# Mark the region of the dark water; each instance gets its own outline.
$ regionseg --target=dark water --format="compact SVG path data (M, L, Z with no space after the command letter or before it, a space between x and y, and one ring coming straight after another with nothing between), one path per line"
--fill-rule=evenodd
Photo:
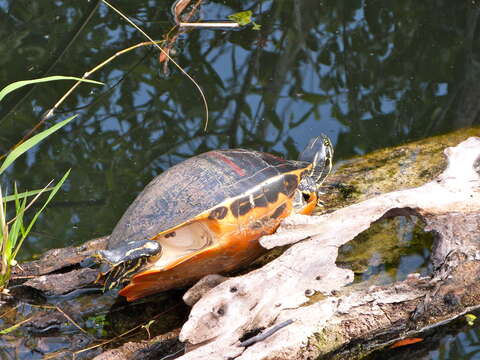
M468 325L463 315L457 319L449 323L449 325L427 331L423 335L423 341L409 346L395 348L393 349L383 349L372 353L365 357L366 360L403 360L407 359L442 360L476 360L480 359L480 329L478 324L473 326ZM480 315L477 310L473 314L478 317Z
M358 235L353 239L339 248L339 254L336 262L339 266L351 269L355 274L355 282L362 282L368 281L377 284L387 284L397 281L403 281L410 273L418 273L425 275L431 270L428 266L430 258L430 250L432 246L434 237L432 233L423 231L425 225L417 216L400 216L386 219L382 219L374 223L366 230Z
M239 31L211 30L193 30L180 34L174 46L174 59L199 83L205 94L210 110L206 132L203 103L195 86L172 64L159 64L157 50L144 46L119 57L90 77L106 84L102 87L83 85L64 103L54 118L48 121L49 126L73 114L79 115L73 123L47 140L16 162L1 180L2 187L16 182L20 189L38 189L53 178L58 179L71 167L72 172L62 192L44 214L22 250L21 257L28 258L49 248L78 244L85 240L109 233L128 205L150 179L172 165L192 155L215 148L244 147L277 153L295 159L311 137L323 132L333 139L337 160L468 126L480 124L479 5L476 1L429 1L407 0L398 2L341 0L333 1L247 1L203 1L199 12L202 20L225 20L229 14L250 9L262 30L254 31L248 27ZM56 1L0 0L0 87L15 81L50 75L81 75L114 54L145 39L103 4L96 1ZM57 82L29 88L8 97L0 106L0 154L7 152L68 89L71 83ZM155 39L162 39L172 28L171 1L118 0L114 3Z

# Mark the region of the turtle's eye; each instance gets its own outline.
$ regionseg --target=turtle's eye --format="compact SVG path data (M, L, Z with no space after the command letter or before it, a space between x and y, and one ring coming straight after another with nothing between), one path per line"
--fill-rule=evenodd
M311 195L311 193L303 192L302 193L303 199L308 203L310 199Z

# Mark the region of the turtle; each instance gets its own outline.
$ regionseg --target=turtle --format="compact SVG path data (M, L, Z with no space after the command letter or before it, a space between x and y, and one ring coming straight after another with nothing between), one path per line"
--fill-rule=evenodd
M332 169L333 147L328 137L323 134L312 139L297 160L287 160L268 153L243 149L214 150L190 158L168 169L153 179L136 198L118 222L108 240L107 249L96 254L102 263L100 281L106 290L128 283L118 292L129 301L133 301L155 293L186 286L209 274L227 273L250 263L266 251L257 240L262 236L274 233L284 218L293 213L310 214L317 205L321 185Z

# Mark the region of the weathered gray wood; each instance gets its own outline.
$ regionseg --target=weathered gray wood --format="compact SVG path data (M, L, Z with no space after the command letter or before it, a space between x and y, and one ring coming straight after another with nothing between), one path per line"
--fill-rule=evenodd
M281 256L262 268L242 276L227 280L206 293L194 306L189 319L182 329L179 339L195 344L208 343L184 355L181 359L288 359L314 357L334 352L354 339L369 339L381 332L391 331L390 339L413 327L409 318L415 310L415 325L429 326L441 320L458 315L480 303L480 287L476 284L480 270L480 246L478 240L480 233L480 138L473 137L452 148L445 149L449 166L438 178L420 187L383 194L325 215L312 217L296 216L287 219L276 234L262 239L261 244L267 248L298 242ZM338 248L369 227L371 223L399 209L417 214L425 220L429 229L438 233L433 256L434 275L425 279L412 274L407 280L386 287L352 290L339 295L335 293L353 280L352 272L335 266ZM238 347L239 339L250 330L269 327L292 318L295 322L270 337L247 348ZM312 292L323 293L324 299L308 304ZM444 301L446 296L454 302Z

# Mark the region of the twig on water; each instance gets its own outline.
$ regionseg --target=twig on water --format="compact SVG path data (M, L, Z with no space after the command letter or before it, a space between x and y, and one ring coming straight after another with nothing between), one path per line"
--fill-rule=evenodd
M169 54L163 49L146 33L138 26L131 20L119 10L105 0L102 0L102 2L112 9L149 40L179 69L191 82L195 85L199 92L203 101L205 109L205 118L206 116L205 122L204 131L206 131L208 125L209 113L207 101L205 96L200 86L181 66L169 56Z
M68 315L59 307L57 306L55 306L56 310L58 311L69 321L76 327L81 331L86 334L88 334L89 333L85 330L79 325Z
M188 22L181 22L178 24L180 27L199 28L239 28L240 26L238 23L230 21L227 21L223 22L196 22L192 23Z

